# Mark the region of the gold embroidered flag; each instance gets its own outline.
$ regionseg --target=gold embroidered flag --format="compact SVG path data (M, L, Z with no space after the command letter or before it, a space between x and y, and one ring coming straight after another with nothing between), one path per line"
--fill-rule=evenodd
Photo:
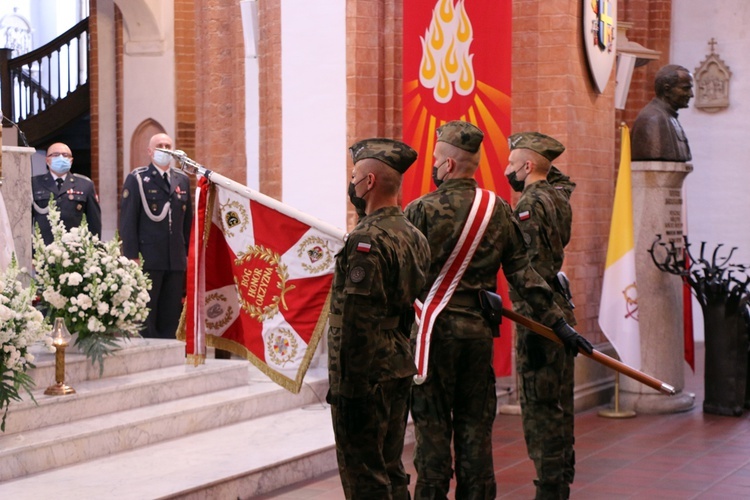
M197 364L204 361L206 345L222 349L246 358L278 384L294 393L299 391L326 323L335 255L343 246L343 231L247 188L233 190L201 178L196 191L197 214L189 251L188 291L182 332L187 345L188 360Z

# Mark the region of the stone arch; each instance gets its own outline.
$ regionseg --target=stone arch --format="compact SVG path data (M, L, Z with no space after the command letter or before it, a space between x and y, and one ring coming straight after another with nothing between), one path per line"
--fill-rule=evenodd
M131 137L130 148L130 171L138 167L148 165L151 161L147 151L149 142L152 136L159 133L166 133L164 127L158 122L152 118L148 118L139 124L136 128Z

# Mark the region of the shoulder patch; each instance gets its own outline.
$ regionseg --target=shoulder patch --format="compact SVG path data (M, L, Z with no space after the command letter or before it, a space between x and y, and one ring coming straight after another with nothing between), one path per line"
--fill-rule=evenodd
M359 283L363 281L366 276L366 272L362 266L355 266L350 270L349 278L352 283Z
M529 219L530 217L530 211L528 210L521 212L518 214L518 218L520 221L524 221Z

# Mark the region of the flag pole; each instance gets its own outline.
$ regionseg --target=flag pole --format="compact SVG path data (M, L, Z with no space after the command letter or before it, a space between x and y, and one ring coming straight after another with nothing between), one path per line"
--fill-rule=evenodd
M200 175L212 182L246 198L256 201L292 218L304 223L309 226L313 226L329 236L342 240L347 232L328 223L303 212L241 184L205 167L191 159L182 150L172 150L160 148L155 149L171 155L180 165L182 170L193 175Z
M631 418L636 416L636 412L632 410L620 410L619 405L619 390L620 386L619 379L619 372L615 371L615 381L614 404L614 409L603 409L598 412L599 416L607 418Z
M591 355L582 350L579 353L604 365L628 376L641 383L667 395L673 395L677 393L674 387L632 367L600 352L594 349ZM530 319L511 310L503 308L502 315L547 338L552 341L561 344L562 342L554 333L550 328Z

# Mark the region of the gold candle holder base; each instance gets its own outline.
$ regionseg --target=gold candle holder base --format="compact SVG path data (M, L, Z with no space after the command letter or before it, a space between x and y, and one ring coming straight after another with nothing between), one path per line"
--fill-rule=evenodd
M75 389L63 383L57 383L47 388L44 393L46 395L51 395L56 396L72 394L76 393Z

